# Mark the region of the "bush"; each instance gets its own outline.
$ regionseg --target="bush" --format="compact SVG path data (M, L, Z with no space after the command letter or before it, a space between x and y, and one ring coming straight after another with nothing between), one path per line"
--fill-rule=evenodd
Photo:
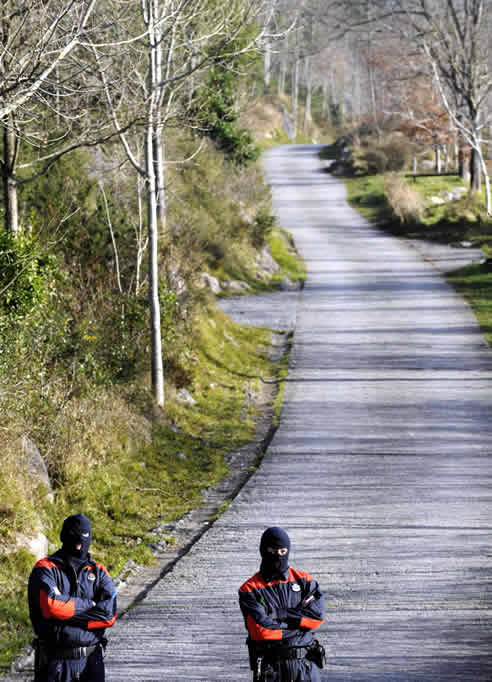
M275 217L271 215L270 211L265 209L261 209L254 218L251 237L252 245L257 249L261 249L265 244L272 231L275 221Z
M211 70L207 87L207 94L202 94L199 108L202 125L206 133L224 155L237 166L246 165L258 159L261 150L255 144L252 136L248 130L237 125L239 116L235 108L235 75L219 65Z
M395 173L387 175L384 181L384 190L386 199L395 217L402 223L416 223L420 221L422 217L424 209L424 201L420 194L411 189L402 176Z
M398 172L409 166L413 155L413 147L412 143L401 135L393 135L381 142L376 142L373 140L365 140L364 146L360 146L354 150L354 162L356 169L359 173L376 174L391 172Z
M0 236L0 313L9 314L24 314L36 306L40 305L48 298L56 268L56 259L48 253L42 251L39 245L30 233L22 233L16 236L3 232Z

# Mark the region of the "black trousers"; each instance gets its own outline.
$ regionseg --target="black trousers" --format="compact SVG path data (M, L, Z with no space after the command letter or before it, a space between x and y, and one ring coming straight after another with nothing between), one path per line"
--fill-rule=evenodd
M52 659L39 670L35 672L34 682L105 682L105 673L103 653L100 647L90 656L86 658L70 660L63 659Z

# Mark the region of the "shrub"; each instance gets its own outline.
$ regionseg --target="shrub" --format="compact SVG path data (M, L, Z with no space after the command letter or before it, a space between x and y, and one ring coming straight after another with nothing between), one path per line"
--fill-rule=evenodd
M265 244L267 239L270 235L275 222L275 217L271 215L270 211L266 209L260 209L254 219L251 237L252 245L258 249L262 248Z
M51 286L50 282L53 278L56 268L56 259L51 255L41 250L38 243L30 233L22 233L16 236L3 232L0 236L0 312L7 314L15 313L22 314L43 303L48 297Z
M247 165L259 158L260 150L255 144L252 136L248 130L239 126L238 121L239 115L235 109L235 75L219 65L211 70L206 92L201 95L201 101L198 108L200 112L201 123L206 133L215 144L218 149L223 152L228 159L237 165Z
M395 217L402 223L415 223L420 221L422 217L424 208L424 201L420 194L411 189L402 176L395 173L391 173L386 176L384 183L384 190L387 201Z
M376 142L373 140L365 140L363 146L354 149L354 164L356 169L359 173L376 174L390 172L398 172L409 166L413 153L413 147L412 143L401 135L393 135L381 142Z

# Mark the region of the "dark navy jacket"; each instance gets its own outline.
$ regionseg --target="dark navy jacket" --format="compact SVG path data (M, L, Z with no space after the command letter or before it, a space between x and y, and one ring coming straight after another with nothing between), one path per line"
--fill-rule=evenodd
M104 636L105 628L113 625L116 620L116 599L111 597L115 591L113 582L104 566L89 558L76 574L74 568L66 561L62 552L58 552L37 562L29 578L28 589L30 615L35 635L49 647L58 648L72 648L95 645L101 641ZM92 602L96 602L96 606L92 606Z
M312 631L318 628L323 622L324 616L323 597L318 584L308 573L290 568L283 578L266 582L259 571L239 588L239 601L250 639L257 643L272 644L284 647L309 646L313 639Z

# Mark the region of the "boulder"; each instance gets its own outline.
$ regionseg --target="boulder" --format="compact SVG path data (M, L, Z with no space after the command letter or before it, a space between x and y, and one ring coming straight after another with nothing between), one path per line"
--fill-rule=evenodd
M215 294L221 293L222 289L218 280L218 279L206 272L200 273L199 283L203 288L207 288Z
M268 246L266 246L257 254L256 261L256 266L262 271L271 276L280 272L280 267L274 259Z
M192 406L196 404L195 400L192 396L186 389L182 388L177 393L177 398L179 402Z
M228 288L232 292L241 293L249 291L249 287L247 283L243 281L237 280L232 281L221 284Z
M280 282L280 289L283 291L295 291L300 289L302 284L298 281L292 280L287 276Z
M34 485L41 484L46 488L46 494L51 503L54 498L53 490L46 465L37 447L27 436L23 436L21 442L22 456L25 470L33 480Z
M38 532L38 534L34 536L27 536L22 534L17 537L16 545L27 550L29 552L35 556L36 560L38 560L47 556L49 552L49 542L47 537L42 532Z

